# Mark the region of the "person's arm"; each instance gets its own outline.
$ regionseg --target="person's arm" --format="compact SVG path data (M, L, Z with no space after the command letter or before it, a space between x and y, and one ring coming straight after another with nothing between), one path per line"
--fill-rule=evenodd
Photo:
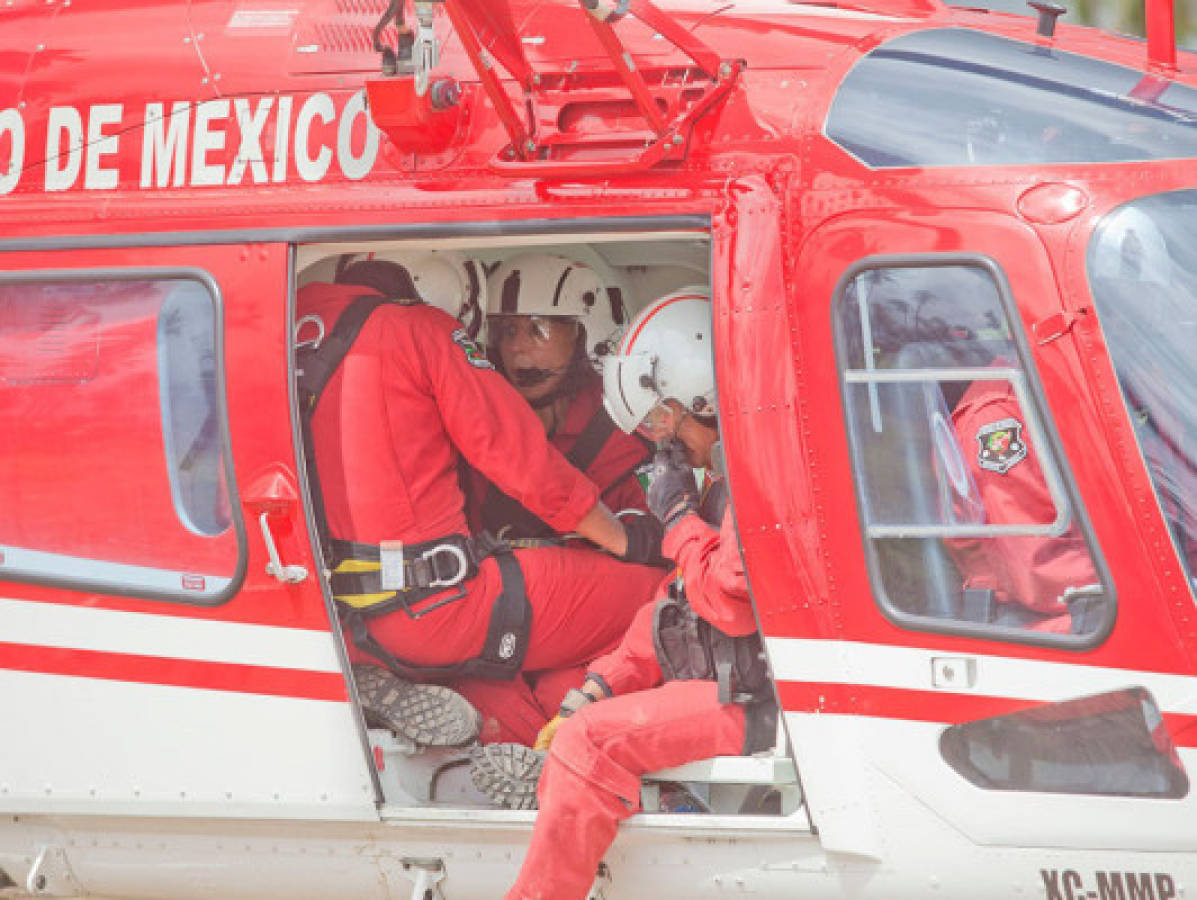
M575 529L577 534L616 556L624 556L628 548L628 537L623 525L601 501L594 505L578 524Z
M611 513L596 509L599 489L549 443L541 423L527 403L491 365L453 319L433 308L413 308L400 326L416 329L419 340L397 343L397 347L414 343L422 350L418 360L405 359L397 353L396 364L419 367L426 388L435 400L450 441L470 464L558 532L575 531L584 518L593 518L587 527L613 547L621 547L622 528L602 528L600 524Z
M663 545L664 553L677 562L684 581L687 599L696 613L724 633L733 636L749 634L757 629L751 604L745 570L735 530L731 508L729 503L719 530L708 524L695 513L688 513L666 533Z
M982 402L957 413L954 423L958 442L962 446L983 504L986 525L1049 525L1056 517L1057 511L1017 402L1012 398L995 394L995 399ZM1066 614L1065 591L1098 584L1099 580L1085 541L1074 521L1063 534L1056 536L999 536L977 539L976 543L985 543L985 552L974 555L976 560L985 560L991 572L962 571L967 584L992 584L999 597L1046 615ZM1004 472L981 467L978 435L985 436L987 428L1012 420L1021 424L1020 435L1027 450L1011 463L1007 459Z

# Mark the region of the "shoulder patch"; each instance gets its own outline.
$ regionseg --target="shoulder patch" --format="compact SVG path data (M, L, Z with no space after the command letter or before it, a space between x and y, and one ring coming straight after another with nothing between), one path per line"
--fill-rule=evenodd
M470 338L465 329L457 329L451 333L452 340L463 350L467 361L470 365L480 369L494 369L494 366L486 356L484 352L478 344Z
M976 436L979 447L978 461L981 468L986 470L1004 474L1028 456L1028 449L1022 437L1023 424L1018 420L1011 417L985 425L978 429Z

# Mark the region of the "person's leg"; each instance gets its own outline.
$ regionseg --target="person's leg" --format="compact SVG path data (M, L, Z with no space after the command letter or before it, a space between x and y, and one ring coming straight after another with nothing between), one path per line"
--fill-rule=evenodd
M584 664L530 673L527 677L538 706L545 714L545 721L541 726L558 713L562 701L569 690L582 687L589 666Z
M478 739L482 743L511 742L531 746L540 730L551 716L540 703L538 695L530 686L524 675L520 674L513 680L496 680L469 678L455 679L445 684L466 698L481 715L482 721ZM557 707L552 707L554 715Z
M528 596L533 608L532 632L524 668L530 672L585 664L616 646L623 637L636 612L651 599L666 574L663 569L620 562L610 555L595 551L559 548L542 548L516 552L525 580Z
M594 879L598 864L614 839L618 823L639 809L640 778L644 773L711 756L741 753L745 735L745 717L743 707L719 703L714 682L671 682L654 689L621 696L586 706L561 727L545 762L539 789L540 809L526 858L506 900L571 900L584 897Z
M549 547L516 551L532 612L532 628L523 671L537 671L584 664L616 645L638 608L650 599L665 574L661 569L623 563L599 551ZM481 564L478 576L469 583L467 594L415 618L399 610L367 620L368 629L379 644L402 661L415 665L446 665L472 658L481 651L488 631L492 606L502 587L496 561L488 559ZM354 661L375 661L356 652L350 653Z

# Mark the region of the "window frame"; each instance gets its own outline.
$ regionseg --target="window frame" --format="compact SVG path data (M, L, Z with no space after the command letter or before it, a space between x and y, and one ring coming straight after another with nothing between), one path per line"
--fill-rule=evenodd
M221 456L230 510L230 524L236 541L236 559L226 584L219 592L206 596L182 590L169 591L131 582L122 582L117 578L98 580L83 576L77 577L9 572L0 566L0 583L29 584L104 595L147 599L200 607L215 607L225 604L237 594L245 578L248 566L248 543L239 498L233 460L228 410L224 337L225 303L218 284L210 272L193 266L112 266L81 269L36 269L0 272L0 285L42 284L56 282L83 282L188 281L197 283L207 292L211 305L217 417ZM170 458L167 454L162 460L166 468L172 508L183 531L195 533L178 505L175 474L170 471ZM161 374L161 350L155 323L155 369ZM163 415L163 405L160 397L156 412L166 441L167 423ZM126 564L96 559L99 564L120 567Z
M1119 614L1116 589L1099 542L1083 505L1054 421L1046 412L1050 410L1009 283L998 261L981 253L947 253L873 254L854 261L837 279L830 302L830 319L848 460L851 466L858 525L873 601L888 621L906 630L1076 651L1088 651L1102 644L1112 631ZM1015 390L1024 405L1032 437L1041 440L1039 455L1048 454L1072 519L1084 539L1111 610L1098 628L1086 634L1055 634L1017 627L914 614L901 609L886 593L879 554L868 529L857 459L849 435L849 386L863 382L847 378L850 360L846 334L840 323L839 312L849 286L864 272L881 269L946 268L951 267L973 267L989 276L996 290L1000 307L1006 317L1022 376L1024 391ZM1047 466L1042 466L1051 493L1056 500ZM905 537L939 537L906 533ZM944 368L933 372L968 371ZM984 536L1000 536L1000 532L988 531Z

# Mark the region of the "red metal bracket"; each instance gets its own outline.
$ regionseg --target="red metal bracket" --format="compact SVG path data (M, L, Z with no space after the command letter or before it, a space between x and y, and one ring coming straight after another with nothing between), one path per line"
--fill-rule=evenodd
M486 51L461 0L446 0L445 6L465 50L511 142L492 163L493 170L514 176L543 175L567 176L624 174L685 158L695 121L728 95L743 70L742 61L725 60L648 0L628 0L618 16L600 14L588 0L578 0L625 91L579 84L573 78L533 75L521 84L526 118L497 75L494 58ZM616 20L631 14L678 48L694 63L680 83L676 79L677 65L650 72L651 80L637 66L614 30ZM592 127L572 133L560 126L567 113L591 109L599 122L626 118L621 111L629 102L646 127L638 129Z

